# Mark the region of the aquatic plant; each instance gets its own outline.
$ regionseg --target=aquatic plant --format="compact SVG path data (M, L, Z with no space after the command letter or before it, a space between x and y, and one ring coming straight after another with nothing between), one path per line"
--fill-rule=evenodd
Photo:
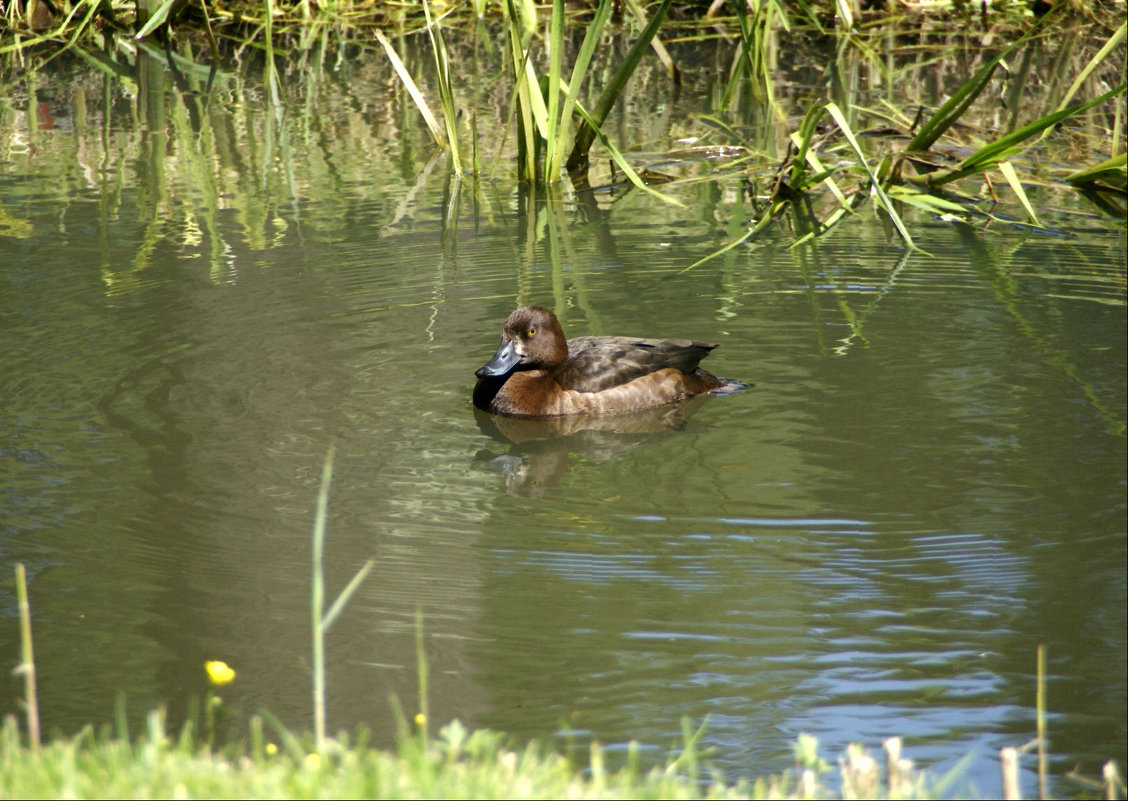
M368 8L346 2L322 4L268 0L264 6L154 2L136 36L127 27L129 5L75 3L65 23L32 30L27 3L7 7L8 30L0 46L18 72L31 55L76 51L98 69L122 75L149 59L166 61L172 78L208 98L238 80L243 89L257 53L274 116L261 157L278 153L291 186L293 155L281 82L287 74L307 97L313 97L326 60L348 48L380 53L401 90L448 161L453 176L513 176L532 185L559 187L567 174L575 192L617 203L629 191L646 191L678 205L678 184L706 180L739 185L753 206L751 218L701 264L772 229L788 232L796 246L826 233L871 205L907 248L928 247L905 221L905 207L962 220L1008 220L999 202L1013 201L1029 227L1041 227L1037 200L1027 196L1031 184L1073 187L1103 212L1117 218L1125 217L1124 103L1125 23L1110 24L1095 8L1082 31L1087 49L1102 25L1109 31L1094 54L1068 43L1054 53L1052 69L1039 77L1038 109L1025 98L1034 65L1067 23L1068 8L1061 3L1042 18L1006 17L988 34L1001 44L980 47L959 18L935 24L942 38L937 49L900 47L896 39L929 15L907 18L859 11L847 2L788 6L776 0L719 4L707 23L731 38L726 76L712 112L698 117L693 137L703 146L721 141L712 174L679 177L677 152L638 154L643 143L617 140L604 127L632 77L654 74L644 55L657 52L672 87L683 75L660 39L691 40L717 34L684 20L694 9L663 0L645 9L632 0L617 25L612 0L578 9L556 0L548 7L521 0L447 4L439 16L428 1ZM812 42L811 55L824 45L826 62L814 65L824 78L792 107L784 108L781 41ZM928 95L929 83L965 70L968 74L944 101L913 113L838 77L868 70L881 86L898 85L919 98ZM500 92L510 100L494 131L478 115L489 90L455 77L480 49L489 57L483 70L504 77ZM203 141L186 124L177 129L178 152L198 155L200 188L218 206ZM171 46L179 26L204 26L207 44ZM1082 162L1066 145L1083 134L1093 163ZM401 137L410 140L413 129L396 120ZM590 174L610 162L610 179ZM265 157L260 171L266 176L274 160ZM462 190L455 184L449 195L455 204ZM153 117L154 131L166 123ZM676 169L654 169L656 161Z
M338 618L373 566L375 560L368 560L357 572L341 591L328 610L324 610L325 590L323 565L325 539L328 515L328 501L333 472L334 446L329 447L323 465L312 533L311 563L312 567L310 608L311 612L314 732L315 747L319 753L326 747L326 674L324 640L326 633Z

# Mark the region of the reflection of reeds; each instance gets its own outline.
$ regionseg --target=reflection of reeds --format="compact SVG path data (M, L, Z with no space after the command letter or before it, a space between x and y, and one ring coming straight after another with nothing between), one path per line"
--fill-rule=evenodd
M616 203L626 190L646 186L643 166L676 178L662 192L680 198L689 183L714 183L711 204L748 194L753 206L725 240L732 248L767 231L791 229L796 243L850 221L868 201L903 218L905 206L966 219L1002 217L978 179L984 173L1034 226L1044 214L1036 197L1026 197L1032 183L1058 193L1070 191L1067 178L1107 214L1123 216L1125 190L1124 95L1100 83L1123 69L1125 25L1105 39L1036 36L1015 44L1005 60L1020 66L1007 81L995 53L964 46L960 34L931 25L900 33L897 24L840 38L832 53L819 55L820 40L798 37L788 60L780 60L774 41L786 20L749 22L749 35L764 40L746 49L711 43L713 62L680 73L684 93L716 98L711 116L634 115L613 138L603 130L609 109L622 101L622 75L646 85L670 84L665 66L643 57L645 46L609 67L597 42L602 16L593 16L579 45L571 44L564 15L542 21L556 40L549 49L538 35L536 9L512 0L500 28L482 22L468 38L451 17L431 20L437 39L426 57L408 35L381 38L390 58L342 64L349 77L326 92L324 42L309 53L250 47L229 57L242 61L238 71L208 62L212 46L183 44L172 50L128 39L107 40L111 50L73 49L106 77L97 91L81 80L65 96L75 97L75 119L96 114L104 135L84 138L79 158L102 193L104 241L138 241L132 233L122 237L124 219L142 220L147 227L132 258L104 256L103 275L111 291L128 291L151 262L150 253L167 237L187 256L199 249L214 282L233 279L232 247L269 248L312 219L327 237L349 223L342 188L379 184L381 169L398 181L400 168L420 178L434 151L422 137L429 128L437 141L459 143L456 101L473 116L475 151L498 155L491 174L553 186L582 149L576 137L591 139L589 208ZM97 160L146 165L141 214L122 213L123 194ZM420 91L388 96L387 86L423 86L436 50L448 73L445 105L434 104L426 129L414 122L427 105ZM448 80L454 65L478 66L481 42L513 79L488 84ZM42 92L50 73L9 69L0 74L12 108L35 109L20 100L38 79ZM801 65L823 59L826 76L864 76L883 90L861 89L856 80L828 79L813 92L796 90L812 80ZM632 156L625 145L694 138L696 147ZM98 97L117 93L135 86L138 101L132 115ZM1038 83L1014 89L1032 61L1055 65ZM57 146L35 129L35 114L24 112L30 147ZM846 125L834 124L819 88L832 95ZM413 195L395 198L397 220L412 213ZM219 221L228 210L241 226L241 243ZM11 231L27 228L17 208L7 210ZM916 125L904 97L925 102ZM999 113L999 95L1021 101ZM262 85L272 113L260 115ZM618 182L612 191L599 192L601 179ZM616 164L609 180L603 171L609 157ZM0 126L15 119L0 108ZM588 108L584 90L600 95ZM255 65L264 68L261 82L253 78ZM719 107L730 87L729 108ZM391 160L368 154L397 153ZM746 77L759 64L756 82Z

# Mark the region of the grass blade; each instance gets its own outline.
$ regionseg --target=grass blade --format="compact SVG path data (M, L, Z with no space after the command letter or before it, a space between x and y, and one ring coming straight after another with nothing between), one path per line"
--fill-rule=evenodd
M1045 687L1046 649L1043 643L1038 644L1036 654L1036 673L1037 677L1036 694L1037 759L1039 786L1039 798L1049 798L1048 791L1048 775L1046 745L1046 708Z
M908 247L915 249L916 245L904 224L895 210L891 201L882 188L879 181L866 160L845 118L837 104L831 102L826 104L826 111L831 115L858 158L859 162L870 178L871 185L881 204L895 227Z
M1124 152L1091 167L1074 172L1066 176L1066 180L1073 184L1080 186L1094 186L1104 183L1111 187L1118 188L1123 191L1128 184L1128 152Z
M147 21L135 35L135 39L141 39L148 35L166 21L169 13L172 8L179 0L165 0L153 13Z
M376 562L370 559L358 571L338 596L324 616L322 627L322 632L327 632L333 624Z
M569 172L583 168L587 163L591 144L598 137L602 142L606 139L601 133L597 133L629 79L634 73L651 40L656 34L673 0L663 0L647 25L631 47L617 70L602 92L590 114L581 114L589 124L580 127L575 139L574 145L566 165Z
M556 143L558 128L562 134L568 129L567 120L559 118L560 93L559 89L562 71L563 47L563 28L565 11L563 0L553 0L549 32L549 45L550 50L546 119L546 126L543 132L544 139L548 146L544 162L544 179L545 184L554 183L559 179L559 161Z
M16 569L17 598L20 624L21 660L18 670L23 673L25 684L25 702L30 747L33 752L37 752L40 745L40 727L37 698L36 674L31 630L30 607L28 599L25 566L17 562Z
M666 202L681 208L686 207L683 203L667 195L661 193L646 185L615 146L596 124L593 118L578 101L574 107L587 123L587 129L593 131L593 134L608 151L617 166L621 169L634 186Z
M514 73L514 91L518 121L518 171L520 178L530 182L536 182L536 162L537 124L534 117L529 77L531 73L528 65L529 55L528 50L523 40L517 11L512 0L507 0L507 15L510 49ZM536 86L535 80L531 86Z
M1005 49L982 67L949 98L922 126L905 148L910 152L922 152L927 150L954 124L959 120L970 106L984 90L998 65L1022 40L1022 38Z
M315 741L318 752L324 749L326 722L323 606L324 602L324 586L323 557L329 493L332 477L335 447L330 444L323 466L312 533L311 578L312 659Z
M1058 110L1064 109L1083 83L1097 66L1124 41L1128 32L1128 23L1123 23L1113 35L1081 71L1066 92L1059 106Z
M415 638L418 680L419 708L420 712L417 720L422 737L425 743L427 739L427 726L430 719L429 710L429 675L424 643L423 616L422 609L417 606L415 614Z
M546 161L546 180L556 180L563 162L570 129L568 124L572 117L582 83L586 75L604 26L612 10L611 0L601 0L592 19L587 28L573 67L569 84L565 94L564 104L555 137L549 140L551 144L549 157ZM562 45L556 49L563 50ZM558 82L550 85L558 86Z
M998 168L1016 195L1026 211L1029 218L1033 224L1042 227L1033 208L1023 188L1020 180L1012 164L1008 161L1003 161L998 164Z
M457 127L457 109L454 100L450 77L450 63L442 32L437 20L432 19L430 8L430 0L423 0L423 5L439 86L440 101L443 112L443 119L447 135L447 140L455 173L461 178L463 172Z
M397 74L418 108L433 138L441 147L446 148L447 143L443 128L438 122L419 89L410 75L398 54L381 31L375 30L375 37L383 46Z
M1041 118L981 148L963 161L951 171L927 176L929 185L938 185L962 178L970 174L995 167L998 162L1020 151L1019 144L1066 119L1125 92L1126 85L1122 84L1090 101L1063 109Z
M790 186L797 191L805 191L811 186L825 180L828 187L843 208L852 213L853 210L849 202L832 177L834 170L825 168L811 148L818 124L826 108L817 104L809 109L801 122L798 132L790 135L797 148L790 175ZM807 164L817 172L813 175L810 174Z

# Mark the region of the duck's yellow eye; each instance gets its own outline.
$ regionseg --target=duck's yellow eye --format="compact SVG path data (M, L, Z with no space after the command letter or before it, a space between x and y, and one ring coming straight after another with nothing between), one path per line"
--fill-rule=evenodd
M536 327L531 327L527 330L526 334L528 337L532 337L536 335L537 331Z

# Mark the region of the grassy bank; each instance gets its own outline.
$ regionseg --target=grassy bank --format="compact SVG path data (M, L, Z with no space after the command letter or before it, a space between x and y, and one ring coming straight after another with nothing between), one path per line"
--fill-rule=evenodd
M167 735L160 712L151 714L147 734L135 740L88 729L72 738L59 738L37 749L23 744L14 718L9 717L0 731L0 798L56 797L79 798L217 797L562 798L599 798L834 797L927 797L944 794L947 782L928 779L899 756L899 743L887 746L888 767L884 768L860 749L851 749L834 771L815 755L813 740L799 744L796 757L808 763L791 774L732 784L702 772L691 740L679 758L644 773L638 767L638 750L632 750L623 769L605 771L603 750L592 744L590 768L582 772L560 755L532 744L516 751L505 747L502 736L488 731L469 732L457 722L447 725L436 739L404 733L394 751L370 748L363 738L328 740L320 753L286 734L276 746L263 732L261 719L252 719L250 735L239 744L215 751L186 729L178 738Z
M64 797L68 798L235 797L288 798L827 798L911 798L950 797L964 786L961 765L942 777L917 771L901 754L899 740L888 741L879 760L852 746L833 768L817 755L814 738L801 739L796 748L796 770L785 774L733 783L712 775L696 756L694 735L690 735L680 756L647 772L639 768L638 749L632 748L622 769L605 770L603 750L593 743L589 768L580 770L559 754L534 744L514 750L506 746L502 735L484 730L469 732L456 721L443 728L437 739L404 730L395 749L388 751L370 747L363 737L329 739L320 752L312 749L312 736L299 740L286 733L273 737L264 733L262 720L253 717L247 737L222 749L213 748L189 726L177 737L166 733L162 713L153 712L144 735L134 739L88 728L72 738L58 738L38 748L23 744L15 719L9 716L0 730L0 798ZM1032 797L1035 787L1020 787L1016 749L1004 749L1000 766L1008 797ZM1104 783L1086 782L1077 787L1108 798L1123 797L1124 786L1112 762L1106 764Z

